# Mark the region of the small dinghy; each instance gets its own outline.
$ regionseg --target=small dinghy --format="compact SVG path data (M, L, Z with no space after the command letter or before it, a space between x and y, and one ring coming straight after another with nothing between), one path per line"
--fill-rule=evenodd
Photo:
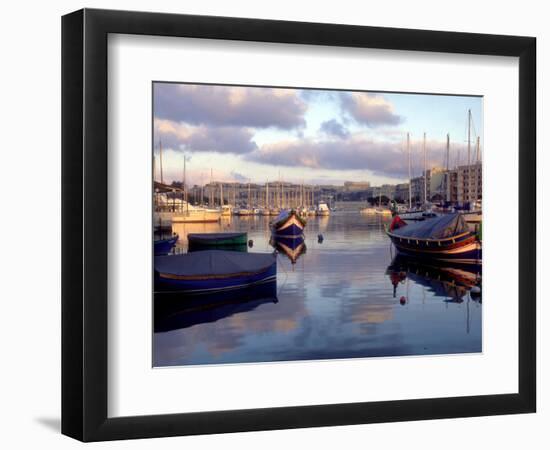
M276 255L271 253L249 253L219 250L207 250L185 254L155 257L155 291L174 291L192 293L204 293L243 288L275 280L276 276Z
M154 240L154 256L166 255L170 252L175 245L179 238L180 237L176 234L168 239Z
M481 243L477 238L476 234L470 231L462 215L458 213L454 213L426 219L420 222L407 224L399 216L395 217L386 232L399 253L410 256L464 264L481 264Z
M248 237L246 232L223 232L221 233L194 233L188 234L188 242L190 251L205 249L216 249L214 248L227 249L229 248L237 250L246 251L246 248ZM238 248L243 246L243 249Z

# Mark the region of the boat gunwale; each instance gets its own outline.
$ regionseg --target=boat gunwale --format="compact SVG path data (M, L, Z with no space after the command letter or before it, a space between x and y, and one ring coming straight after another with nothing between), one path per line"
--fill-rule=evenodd
M260 274L270 269L274 265L276 264L276 260L270 264L264 267L257 271L251 272L238 272L227 274L198 275L182 275L166 273L157 271L158 276L164 279L179 280L196 281L218 279L228 279L246 276L252 276Z
M390 238L403 239L409 241L439 242L450 241L465 237L469 235L475 238L475 234L470 231L465 232L458 235L446 238L436 239L426 238L422 238L406 237L397 235L393 233L386 228L385 232Z

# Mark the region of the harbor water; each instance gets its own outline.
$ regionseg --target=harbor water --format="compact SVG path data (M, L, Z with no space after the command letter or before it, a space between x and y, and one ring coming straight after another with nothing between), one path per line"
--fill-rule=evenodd
M175 294L165 299L159 292L154 295L155 309L153 365L157 367L183 365L239 363L446 354L482 352L482 326L481 275L479 267L455 267L397 258L383 227L392 219L376 215L368 216L355 211L336 211L325 217L309 217L305 230L305 242L291 255L278 248L276 285L263 287L228 298L218 294L204 295L198 300ZM228 231L247 231L250 242L248 252L274 252L269 223L272 217L261 216L223 217L220 223L172 224L172 231L180 235L174 253L187 252L187 233L208 233ZM160 303L170 305L169 312L160 309Z

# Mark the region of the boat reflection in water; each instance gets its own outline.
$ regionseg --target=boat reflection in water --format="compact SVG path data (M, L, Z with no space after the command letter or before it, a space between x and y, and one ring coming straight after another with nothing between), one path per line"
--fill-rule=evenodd
M154 333L188 328L198 324L212 323L225 318L254 310L264 304L270 304L277 303L277 286L276 279L265 283L242 289L202 294L190 294L173 292L155 293L154 312Z
M393 298L397 297L400 284L405 284L405 291L408 287L407 283L409 279L416 284L426 287L437 297L443 297L445 302L462 303L466 298L481 303L481 266L469 265L454 265L437 261L430 262L401 255L397 255L393 260L387 271L393 286ZM407 303L408 294L401 296L401 304Z
M306 253L306 246L303 234L302 236L296 237L287 237L272 236L269 243L275 249L287 256L293 265L296 264L297 260L301 255Z

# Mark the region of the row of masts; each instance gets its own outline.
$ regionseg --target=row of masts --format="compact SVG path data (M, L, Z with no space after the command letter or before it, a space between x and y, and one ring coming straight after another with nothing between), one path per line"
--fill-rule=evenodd
M236 185L230 186L228 193L224 194L224 183L220 182L216 183L212 182L206 188L208 191L208 204L213 206L238 205L244 205L248 208L256 207L269 208L286 208L313 207L315 204L316 192L314 187L302 185L298 186L287 187L281 182L270 183L266 181L265 186L255 187L253 192L251 182L248 183L246 199L243 201L240 194L237 198L237 189ZM204 199L204 194L201 193L200 199ZM201 191L203 192L205 187L201 185Z
M468 201L472 200L470 194L471 188L471 166L474 161L477 165L481 159L480 146L480 137L477 135L476 144L476 149L475 160L471 161L471 137L472 115L470 108L468 111L468 126L467 149L467 173ZM424 131L423 136L422 151L423 149L423 181L424 185L423 194L423 200L424 204L428 204L427 193L427 173L428 169L427 164L427 155L426 134ZM409 187L409 209L412 209L412 170L411 161L410 138L410 133L408 132L406 137L407 141ZM450 170L450 134L447 132L446 139L445 168L446 172ZM474 182L475 193L473 198L477 200L477 183ZM460 167L460 155L459 153L456 166Z

